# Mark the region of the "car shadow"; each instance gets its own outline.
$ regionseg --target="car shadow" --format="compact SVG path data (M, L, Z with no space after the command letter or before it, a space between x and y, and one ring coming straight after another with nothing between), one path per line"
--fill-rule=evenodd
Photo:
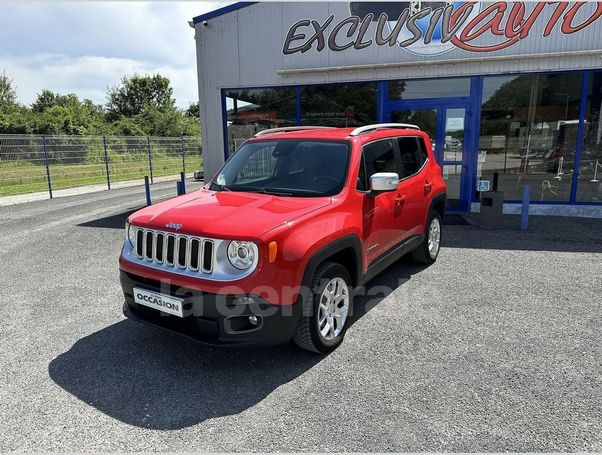
M289 344L271 348L243 349L219 349L201 345L186 338L128 320L123 320L79 340L66 352L55 358L49 365L49 374L52 380L63 389L112 418L137 427L160 430L176 430L195 425L207 419L237 414L257 404L278 387L295 379L323 360L324 356L303 351ZM351 324L355 323L414 273L422 270L403 259L367 284L368 294L357 296Z
M77 224L77 226L82 227L102 228L117 229L123 229L127 219L130 215L138 210L143 207L137 207L135 208L131 208L123 212L106 217L100 218Z
M77 341L69 350L52 360L49 366L49 374L52 380L68 392L107 415L128 424L144 428L163 430L179 429L194 425L207 419L239 413L261 401L277 387L290 381L315 365L322 358L286 345L270 349L217 349L200 345L186 338L128 320L123 320Z
M422 271L428 267L427 265L418 264L412 260L410 256L406 255L367 283L361 288L357 290L354 300L353 311L350 322L350 327L376 306L390 294L410 280L412 276Z

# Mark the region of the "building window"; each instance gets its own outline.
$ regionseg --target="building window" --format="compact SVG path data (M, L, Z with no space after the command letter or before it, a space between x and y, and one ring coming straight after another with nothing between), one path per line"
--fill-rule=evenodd
M484 78L477 176L479 180L491 180L495 172L499 173L499 190L504 191L505 200L521 200L523 185L531 185L531 199L535 201L569 201L580 113L580 102L583 77L582 73L561 73L559 74L488 77Z
M338 127L350 127L376 123L377 88L375 83L368 83L364 84L353 84L318 86L307 86L302 89L301 96L301 125L333 126Z
M415 80L404 80L392 81L388 83L389 99L394 100L425 99L429 98L452 97L466 97L470 96L470 86L471 82L470 78L451 78L449 79Z
M258 132L266 129L296 125L296 94L294 88L269 88L265 89L246 89L225 91L226 100L228 147L228 155L232 154L243 142Z
M602 202L602 118L601 114L602 108L602 72L595 72L590 79L589 91L587 101L587 107L584 126L584 139L580 162L580 168L579 181L577 191L577 201L582 202Z

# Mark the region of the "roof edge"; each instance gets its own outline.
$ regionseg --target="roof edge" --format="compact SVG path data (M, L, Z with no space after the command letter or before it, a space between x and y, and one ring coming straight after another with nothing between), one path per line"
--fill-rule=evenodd
M193 24L195 25L200 22L214 18L237 10L245 7L250 6L259 2L237 2L223 7L203 14L195 17L192 20Z

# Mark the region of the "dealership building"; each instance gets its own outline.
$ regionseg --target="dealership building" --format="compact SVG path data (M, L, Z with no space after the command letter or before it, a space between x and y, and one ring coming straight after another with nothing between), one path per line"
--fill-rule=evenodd
M530 185L531 213L602 217L602 2L416 2L347 2L237 3L194 18L203 147L205 176L212 176L227 157L244 141L263 129L296 125L353 126L384 122L414 123L429 134L449 190L449 210L479 211L480 192L491 188L495 173L504 196L506 213L518 213L524 185Z

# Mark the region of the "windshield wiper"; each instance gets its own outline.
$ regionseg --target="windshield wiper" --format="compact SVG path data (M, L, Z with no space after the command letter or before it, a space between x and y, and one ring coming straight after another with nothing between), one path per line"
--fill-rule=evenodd
M215 182L211 182L211 185L217 187L217 190L220 191L227 191L231 192L232 190L225 185L219 184Z
M264 194L280 196L292 196L293 194L289 192L286 192L277 190L273 190L269 188L261 187L238 187L237 190L248 192L262 193Z

